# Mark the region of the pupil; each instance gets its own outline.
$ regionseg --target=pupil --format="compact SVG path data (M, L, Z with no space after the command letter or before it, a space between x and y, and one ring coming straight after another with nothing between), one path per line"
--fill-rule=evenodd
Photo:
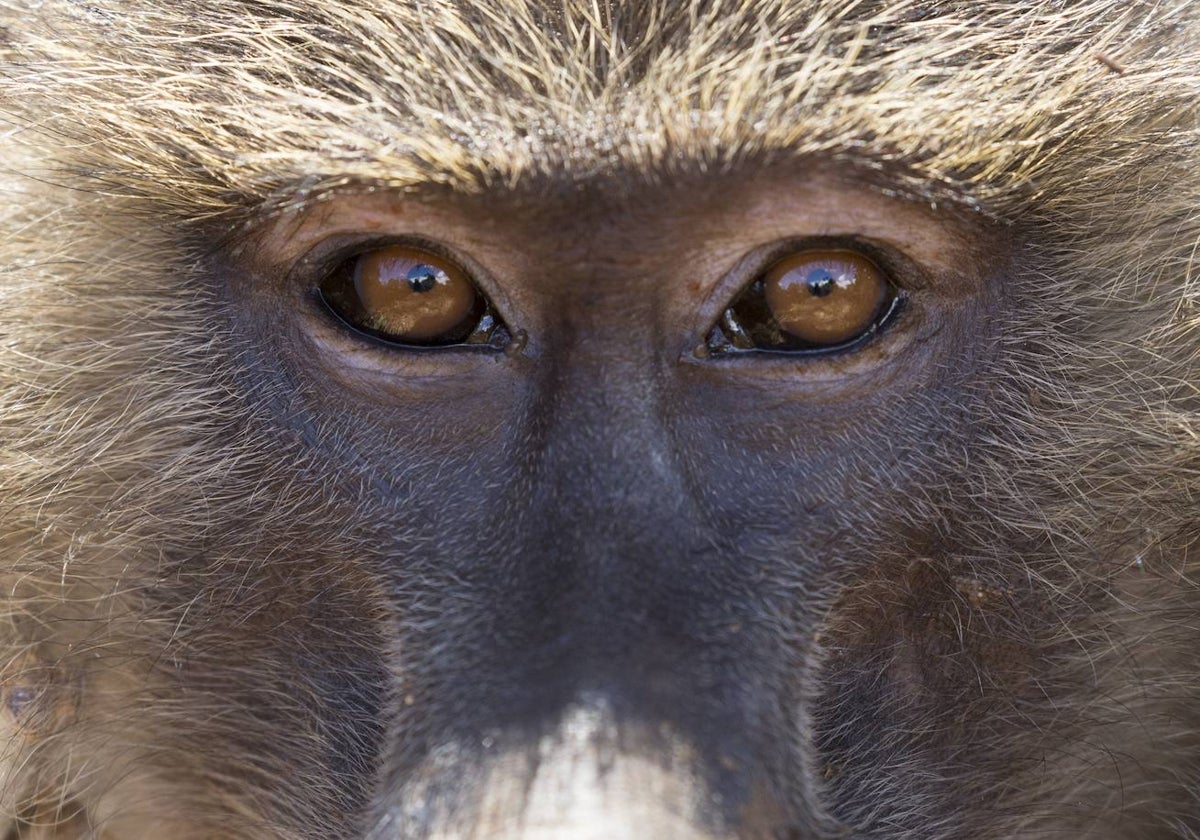
M809 273L806 282L809 290L812 295L818 297L824 297L830 294L834 290L835 281L833 273L824 268L818 268Z
M422 293L428 292L434 288L443 272L428 264L418 264L408 271L405 278L413 292Z

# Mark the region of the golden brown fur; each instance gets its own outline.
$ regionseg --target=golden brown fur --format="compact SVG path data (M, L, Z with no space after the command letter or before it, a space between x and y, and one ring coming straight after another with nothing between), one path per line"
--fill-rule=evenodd
M938 620L1004 683L1006 673L1035 695L996 705L964 743L1028 745L1051 735L1056 749L1005 777L979 772L972 837L1200 838L1200 595L1196 560L1200 491L1200 134L1200 6L1191 2L890 2L731 0L432 2L0 0L0 583L0 687L8 713L0 739L0 817L13 837L340 837L363 792L313 777L278 785L297 754L322 762L379 722L352 708L343 732L305 730L304 705L324 684L294 675L294 662L256 645L258 633L294 627L312 661L339 663L342 647L393 645L387 597L347 547L365 539L303 445L304 431L274 427L273 400L242 367L252 353L219 330L227 304L195 279L204 260L274 212L364 190L488 192L619 174L639 182L735 171L783 160L844 163L880 189L1006 224L1040 290L1001 332L1004 360L992 379L966 486L931 486L906 516L939 520L964 548L955 578L916 568L825 596L837 614L943 587L966 607ZM894 837L959 837L935 782L903 792L867 778L880 797L912 796L901 810L933 820L897 824ZM830 619L824 654L831 668L885 629ZM1054 629L1018 645L1027 606L1012 584L1024 580ZM327 593L328 610L289 597L298 578ZM844 823L869 824L869 803L828 805ZM1032 545L1028 557L990 547ZM205 675L186 693L181 673Z

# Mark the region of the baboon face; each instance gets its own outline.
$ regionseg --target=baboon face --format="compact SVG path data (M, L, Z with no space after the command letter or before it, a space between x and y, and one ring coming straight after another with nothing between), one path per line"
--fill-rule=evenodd
M775 167L755 176L741 173L610 193L602 183L562 192L461 199L341 196L275 224L247 250L251 266L220 271L240 313L239 327L262 351L252 373L264 391L295 393L281 416L324 454L317 470L336 498L351 500L372 531L365 563L397 606L400 689L411 700L384 755L398 791L452 774L457 794L488 797L486 791L457 791L466 760L537 785L534 769L512 767L541 737L556 738L573 715L598 715L618 751L649 760L680 749L693 754L682 767L721 796L717 808L740 810L784 781L803 793L816 758L810 716L829 704L832 724L859 692L823 685L813 634L842 620L899 623L904 601L841 608L829 596L832 580L886 563L901 579L937 577L934 558L949 549L932 524L903 526L907 504L961 462L937 441L968 439L978 407L971 385L993 354L988 315L1003 305L1004 234L975 219L931 213L844 178L816 177L803 167ZM440 269L468 276L494 325L485 343L429 347L430 337L409 338L410 321L441 304L479 318L449 279L424 291L408 278ZM768 334L788 304L737 305L765 285L800 302L791 329L843 330L826 341ZM406 737L411 724L464 751L461 758L440 769ZM863 668L877 646L847 624L843 667ZM925 678L905 674L893 691L915 700ZM808 288L810 274L837 278L824 296ZM762 323L761 349L732 345ZM430 619L405 627L407 617L428 612ZM942 609L925 593L919 609Z
M49 3L0 6L0 103L15 125L5 236L0 362L7 731L0 799L17 837L190 838L877 838L1186 837L1200 832L1193 495L1197 479L1193 252L1199 240L1194 15L1183 5L861 4L338 4Z

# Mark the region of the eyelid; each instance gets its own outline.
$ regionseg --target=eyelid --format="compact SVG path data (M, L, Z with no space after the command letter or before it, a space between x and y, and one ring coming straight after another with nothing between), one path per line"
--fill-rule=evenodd
M310 249L296 261L288 274L288 285L299 292L312 318L325 330L333 333L329 340L333 344L344 343L349 351L352 343L362 352L422 353L453 356L498 353L516 346L523 350L526 342L524 330L513 329L487 284L481 283L471 261L462 259L450 248L439 242L415 235L374 235L366 236L350 234L328 237ZM334 305L325 287L328 282L355 270L354 264L363 257L390 248L397 248L425 253L457 271L473 287L481 305L468 337L447 343L408 341L369 330ZM469 342L468 338L489 323L494 334L488 341Z
M310 249L295 262L292 272L297 281L320 279L350 260L374 250L395 246L407 247L426 251L459 267L474 284L490 294L490 288L485 290L479 282L475 267L441 243L415 235L381 235L365 236L349 234L336 236L323 240Z
M909 293L926 289L930 284L930 274L894 244L856 234L823 234L789 237L761 245L740 257L713 288L699 308L696 325L689 334L689 343L683 350L684 357L694 357L695 350L704 345L713 329L718 326L725 311L759 278L771 267L787 256L807 250L849 250L858 252L872 261L896 287L903 308L909 305Z
M872 239L854 235L823 235L821 236L796 238L774 243L759 259L760 266L752 277L758 277L775 264L789 256L807 251L832 251L843 250L857 253L873 262L896 287L903 290L918 290L928 285L928 278L916 263L895 246Z

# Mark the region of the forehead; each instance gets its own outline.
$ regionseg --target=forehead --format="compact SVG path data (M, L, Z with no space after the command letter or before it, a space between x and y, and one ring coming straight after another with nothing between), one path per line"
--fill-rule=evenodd
M114 126L106 152L143 183L170 182L170 197L220 210L351 185L401 191L439 186L467 193L546 180L574 182L625 171L651 182L686 172L707 173L785 157L822 158L867 172L886 172L896 189L984 203L1039 186L1097 154L1085 137L1126 136L1140 97L1153 96L1158 107L1174 95L1148 65L1144 79L1113 74L1095 55L1115 51L1123 56L1166 34L1170 17L1097 0L1054 9L1024 3L889 3L687 0L416 2L389 0L329 4L306 0L159 3L155 0L46 0L25 32L33 52L84 72L39 75L37 95ZM1067 105L1090 114L1086 125L1061 119Z

